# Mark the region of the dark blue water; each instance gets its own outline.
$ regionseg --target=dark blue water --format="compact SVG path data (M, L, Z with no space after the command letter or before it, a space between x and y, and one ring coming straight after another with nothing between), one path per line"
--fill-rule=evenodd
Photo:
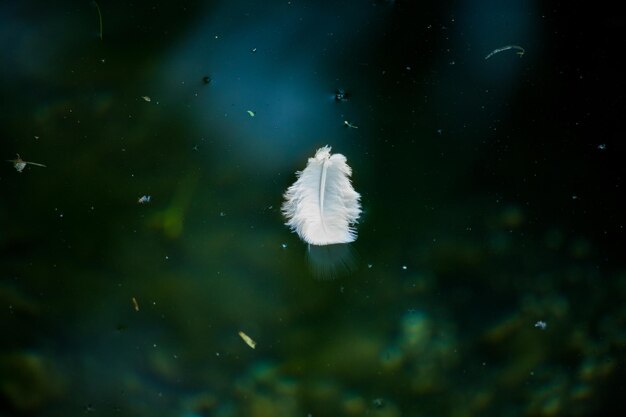
M625 92L619 59L624 18L609 11L582 10L565 3L466 1L460 2L356 1L104 2L6 2L0 4L0 157L7 160L0 172L0 415L12 416L364 416L562 416L615 415L624 386L625 319L624 218L621 125ZM327 145L347 157L363 209L356 241L337 254L315 253L284 225L281 197L318 148ZM237 334L242 331L257 343L253 350Z

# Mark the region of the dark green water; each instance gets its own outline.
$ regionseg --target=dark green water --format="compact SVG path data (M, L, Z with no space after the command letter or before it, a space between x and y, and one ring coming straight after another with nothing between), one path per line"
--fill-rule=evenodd
M626 335L622 130L624 83L617 61L625 19L614 14L572 9L570 4L529 2L291 1L269 2L101 2L9 2L0 4L0 158L37 162L18 172L10 161L0 169L0 416L315 416L618 416L623 390ZM347 157L363 207L356 243L349 245L351 264L320 280L306 245L282 223L282 194L318 148L328 144ZM523 46L523 57L510 48L485 59L491 51L507 45ZM253 350L237 335L241 330L257 342ZM347 92L347 100L335 100L338 88Z

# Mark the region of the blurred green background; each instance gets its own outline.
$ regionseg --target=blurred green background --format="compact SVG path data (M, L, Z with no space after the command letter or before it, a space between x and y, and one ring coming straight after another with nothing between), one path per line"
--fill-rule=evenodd
M492 1L274 1L9 2L0 3L0 157L46 164L46 168L28 164L20 174L9 161L0 169L0 416L311 416L618 416L623 391L626 330L624 249L623 156L620 121L624 110L624 82L618 62L625 17L558 2ZM347 157L364 207L356 242L349 247L353 266L319 280L305 245L285 227L280 211L283 193L317 148L328 144ZM503 51L485 60L487 53L506 45L521 45L527 52ZM257 341L254 351L238 337L241 330Z

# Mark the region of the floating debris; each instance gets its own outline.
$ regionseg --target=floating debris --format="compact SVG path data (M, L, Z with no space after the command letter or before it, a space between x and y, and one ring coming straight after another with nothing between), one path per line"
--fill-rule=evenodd
M139 311L139 306L136 298L134 297L132 297L132 301L133 305L135 311Z
M255 47L256 48L252 48L251 51L252 53L256 53L257 52L257 48Z
M141 96L142 99L147 102L151 102L151 98L148 96Z
M538 329L545 330L547 327L547 323L545 321L539 320L534 325L535 328L540 328Z
M17 172L21 173L27 165L32 165L41 167L45 167L47 166L39 163L38 163L26 161L22 160L19 154L18 153L16 159L12 160L8 160L6 161L12 163Z
M9 162L14 162L14 167L17 171L21 173L27 164L19 159L19 154L17 159L12 161L10 159Z
M255 115L255 113L253 111L249 110L247 110L247 113L252 117L256 116Z
M372 404L375 408L379 409L384 407L385 405L385 401L381 398L376 398L372 400Z
M149 195L144 195L138 199L138 203L141 204L146 204L150 202L151 200L151 196Z
M521 58L524 54L526 50L522 47L517 45L508 45L495 49L487 55L484 59L486 60L490 58L492 56L496 54L510 49L515 49L519 51L515 53L518 54Z
M247 345L253 349L255 349L256 344L257 343L242 331L239 331L239 335Z
M207 76L205 76L202 78L202 82L206 85L208 85L211 81L211 77Z
M606 144L599 144L597 147L598 150L606 150Z
M357 129L358 129L358 126L355 125L346 120L344 120L344 125L350 128Z

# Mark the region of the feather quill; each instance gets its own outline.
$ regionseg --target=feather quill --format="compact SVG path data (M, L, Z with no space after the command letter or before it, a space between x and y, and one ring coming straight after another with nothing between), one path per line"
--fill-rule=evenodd
M284 195L285 200L282 206L282 212L287 220L286 224L305 242L314 245L326 245L353 242L357 237L355 226L361 213L360 194L355 191L351 183L350 178L352 171L348 164L345 156L341 154L331 154L331 147L326 146L317 150L315 156L309 159L306 168L302 171L296 172L297 179L295 183L288 188Z

